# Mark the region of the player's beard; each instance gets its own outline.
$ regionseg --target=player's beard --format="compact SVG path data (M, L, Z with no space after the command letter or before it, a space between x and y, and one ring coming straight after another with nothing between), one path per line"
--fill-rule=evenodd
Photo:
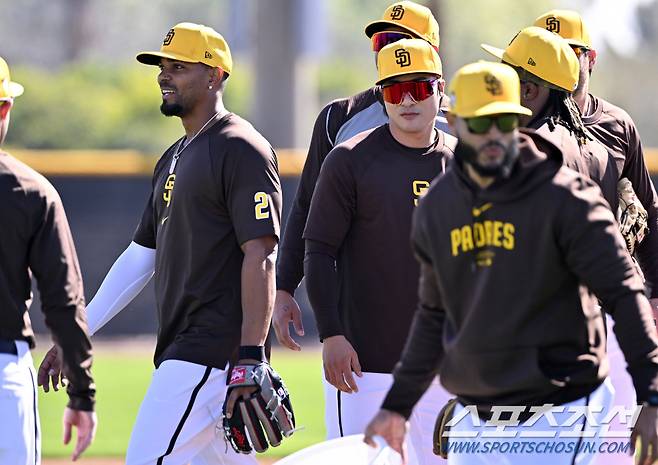
M459 140L455 152L455 157L460 162L468 163L479 175L484 177L507 178L511 173L518 159L519 150L518 147L518 142L515 137L506 149L501 163L491 166L484 166L477 162L479 150ZM480 147L480 150L484 149L487 145ZM493 142L496 144L502 146L502 144Z
M162 114L168 117L173 116L182 116L184 112L184 107L180 104L175 102L171 103L163 102L160 107L160 110Z

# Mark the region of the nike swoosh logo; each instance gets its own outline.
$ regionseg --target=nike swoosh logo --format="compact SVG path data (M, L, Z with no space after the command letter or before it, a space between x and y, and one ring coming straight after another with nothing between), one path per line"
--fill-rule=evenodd
M472 213L474 217L478 217L483 213L491 208L493 205L492 203L488 203L486 204L485 204L479 208L475 208L475 206L472 210Z
M161 225L165 225L163 224L168 220L169 216L165 217L161 220Z

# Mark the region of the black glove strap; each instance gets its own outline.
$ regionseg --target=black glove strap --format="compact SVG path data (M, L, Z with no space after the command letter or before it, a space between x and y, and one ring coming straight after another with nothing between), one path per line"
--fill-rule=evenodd
M258 360L262 362L267 362L265 354L265 346L239 346L239 359L253 359Z

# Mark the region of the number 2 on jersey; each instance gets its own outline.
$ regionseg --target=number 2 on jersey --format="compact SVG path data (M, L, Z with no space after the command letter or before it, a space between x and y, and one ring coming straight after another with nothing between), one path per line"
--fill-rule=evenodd
M270 215L269 210L269 199L268 195L264 192L257 192L254 196L254 201L256 202L255 209L255 217L257 220L269 218Z

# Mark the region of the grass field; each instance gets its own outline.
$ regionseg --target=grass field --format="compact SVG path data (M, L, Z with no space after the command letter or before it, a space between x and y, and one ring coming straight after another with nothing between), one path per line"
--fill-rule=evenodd
M124 456L131 430L142 398L148 386L153 368L150 350L142 348L132 349L104 344L96 350L93 371L97 386L97 410L99 418L99 427L95 441L85 454L86 457L103 457ZM282 457L307 446L322 441L325 435L324 420L324 404L322 392L320 355L317 349L306 349L301 352L274 350L273 365L285 381L290 391L296 414L297 425L303 428L276 448L272 448L264 455ZM39 403L43 441L42 447L43 457L65 457L70 455L72 447L61 445L61 414L67 398L62 391L45 394L40 390ZM34 354L35 366L41 361L41 354Z

